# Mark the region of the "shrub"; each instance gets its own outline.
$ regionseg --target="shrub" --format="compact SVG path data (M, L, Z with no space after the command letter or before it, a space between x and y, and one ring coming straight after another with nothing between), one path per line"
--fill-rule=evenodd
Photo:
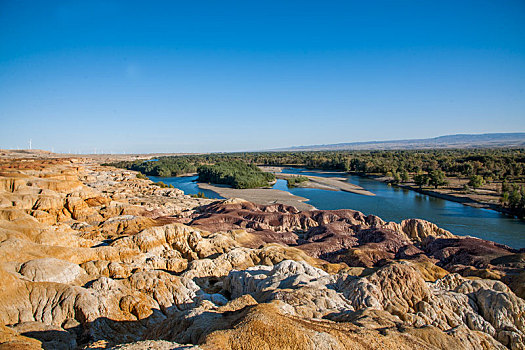
M482 187L484 183L484 180L482 176L478 175L472 175L470 178L468 185L475 189Z
M309 181L308 177L304 176L295 176L287 178L287 183L288 187L295 187L300 183Z

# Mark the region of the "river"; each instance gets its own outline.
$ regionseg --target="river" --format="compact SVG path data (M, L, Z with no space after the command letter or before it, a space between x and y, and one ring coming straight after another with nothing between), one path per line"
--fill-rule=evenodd
M207 198L224 199L213 191L201 189L198 186L196 181L199 176L192 176L170 177L164 177L148 176L149 179L155 182L162 182L168 185L172 185L177 188L183 191L187 195L198 194L196 193L202 192Z
M277 180L273 188L285 191L309 199L308 203L319 209L351 209L358 210L367 215L371 214L376 215L387 221L399 222L408 218L418 218L427 220L457 235L468 235L505 244L514 248L525 248L525 222L488 209L473 208L459 203L437 198L386 184L372 179L340 173L322 173L299 168L285 168L282 173L321 176L347 177L348 181L374 193L377 196L367 196L341 191L331 191L307 188L288 188L285 180ZM212 191L200 190L194 181L197 176L164 178L150 177L152 181L162 181L182 190L187 194L195 194L203 191L208 198L222 198Z

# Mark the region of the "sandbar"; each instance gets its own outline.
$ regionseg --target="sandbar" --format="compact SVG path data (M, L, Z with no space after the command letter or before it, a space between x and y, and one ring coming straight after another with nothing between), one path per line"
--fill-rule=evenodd
M213 191L226 198L239 198L259 204L269 205L270 204L281 204L294 206L299 210L313 210L317 208L309 204L303 203L309 199L303 197L297 196L285 191L268 188L244 189L236 189L223 185L216 185L205 183L198 183L199 188Z
M347 182L347 179L343 177L323 177L307 175L300 175L303 176L308 177L309 181L302 182L296 184L296 187L312 188L323 189L323 190L344 191L358 194L363 195L371 196L375 196L375 194L357 185ZM291 174L275 173L276 178L285 179L296 176Z

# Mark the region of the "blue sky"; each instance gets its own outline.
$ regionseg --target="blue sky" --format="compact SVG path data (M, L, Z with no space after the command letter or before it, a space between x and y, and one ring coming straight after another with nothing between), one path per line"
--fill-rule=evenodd
M525 2L521 0L491 1L172 1L0 1L0 148L27 148L30 137L34 147L63 152L204 152L268 149L294 145L432 137L446 134L525 131Z

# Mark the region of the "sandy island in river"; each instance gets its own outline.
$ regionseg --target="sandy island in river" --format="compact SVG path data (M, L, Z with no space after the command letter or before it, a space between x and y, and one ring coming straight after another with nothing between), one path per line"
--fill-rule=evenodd
M262 171L273 172L278 179L286 179L300 175L306 177L310 180L296 184L296 187L323 189L321 190L343 191L370 196L375 196L375 194L357 185L348 182L346 177L324 177L299 174L285 174L281 172L283 167L272 166L274 167L261 166ZM324 173L328 173L333 174L338 172L333 172L315 171L321 174ZM345 173L341 173L342 176Z
M362 188L362 187L355 185L346 181L346 178L332 177L328 178L315 176L305 175L300 175L303 176L308 177L309 181L302 182L296 184L296 187L313 188L321 189L326 190L338 191L339 190L358 194L370 196L375 196L375 194ZM275 176L280 179L286 179L297 175L277 173L276 172Z
M205 183L198 183L199 188L213 191L226 198L240 198L259 204L276 204L276 203L294 206L299 210L312 210L317 208L303 202L309 200L303 197L297 196L285 191L268 188L246 189L235 189L228 186L220 185L216 185Z
M304 202L309 200L306 198L294 195L286 191L268 188L246 189L235 189L225 185L217 185L205 183L198 183L199 188L213 191L226 198L241 198L255 203L268 205L277 203L293 206L300 210L312 210L317 208ZM374 196L372 192L366 190L359 186L349 183L345 177L332 177L328 178L308 175L302 175L308 177L309 181L298 183L296 187L313 188L326 190L350 192L363 195ZM282 168L278 167L260 167L265 171L272 171L278 179L286 179L297 175L281 173Z

